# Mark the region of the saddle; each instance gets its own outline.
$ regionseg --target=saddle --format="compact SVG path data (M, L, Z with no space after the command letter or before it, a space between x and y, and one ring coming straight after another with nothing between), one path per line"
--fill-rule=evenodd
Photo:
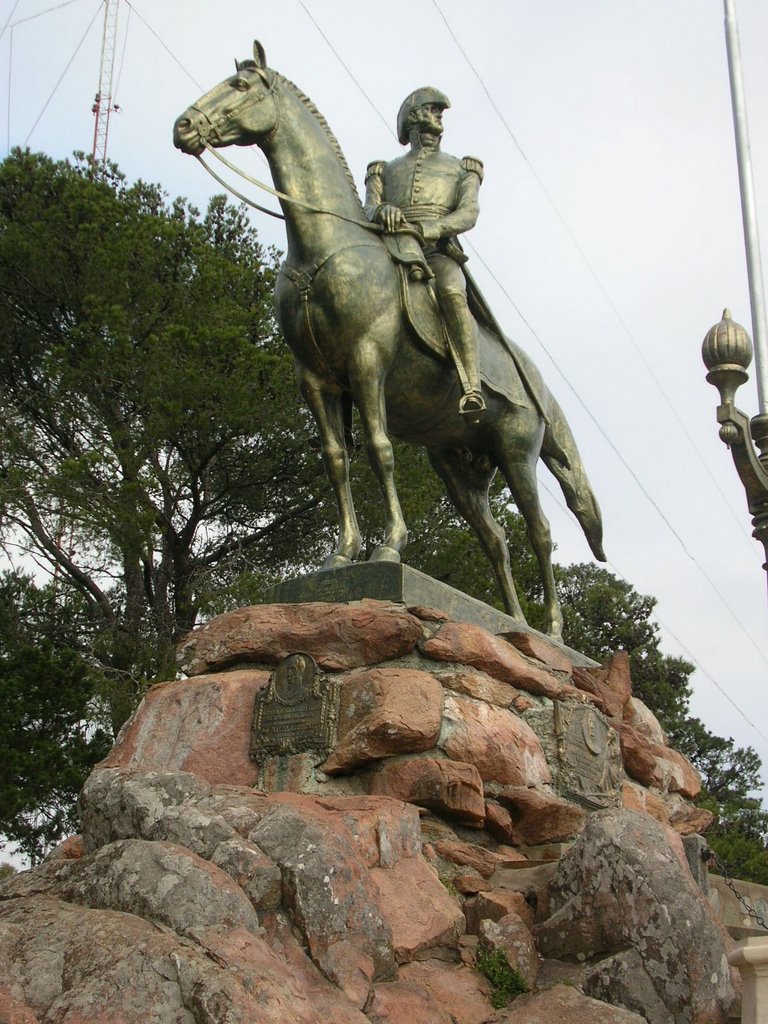
M434 277L416 235L406 231L381 236L398 270L401 306L416 343L444 363L452 364L446 327L440 309L434 284ZM507 339L500 335L488 311L488 307L473 280L467 276L467 291L469 307L479 329L478 357L480 374L483 383L515 405L528 408L538 404L534 383L528 379Z

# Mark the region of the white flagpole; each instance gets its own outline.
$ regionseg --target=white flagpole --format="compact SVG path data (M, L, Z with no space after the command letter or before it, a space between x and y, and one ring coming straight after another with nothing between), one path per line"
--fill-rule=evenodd
M768 334L766 330L766 311L756 211L745 98L741 69L741 59L737 24L733 0L724 0L725 12L725 29L738 166L750 296L753 339L755 354L755 372L758 392L759 414L768 414Z

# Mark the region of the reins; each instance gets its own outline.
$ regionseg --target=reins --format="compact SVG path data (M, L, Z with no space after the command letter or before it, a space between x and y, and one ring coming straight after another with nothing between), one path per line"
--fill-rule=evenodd
M294 205L311 213L331 216L378 234L383 233L383 229L380 225L350 217L335 211L320 208L275 189L267 184L249 175L228 160L211 145L205 138L203 142L205 149L232 171L249 183L290 204ZM226 188L234 195L249 206L278 219L286 220L284 215L270 210L255 203L243 195L226 182L207 165L199 153L197 159L213 178Z

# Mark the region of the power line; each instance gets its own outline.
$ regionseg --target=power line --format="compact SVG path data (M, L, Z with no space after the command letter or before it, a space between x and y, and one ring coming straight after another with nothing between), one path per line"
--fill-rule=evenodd
M738 713L743 720L768 744L768 736L756 725L733 699L727 691L702 664L679 637L658 614L655 609L649 614L668 633L694 665L712 684L718 691ZM553 491L543 479L539 484L546 492L554 503L567 515L568 510L561 500L560 496ZM634 586L610 558L607 563L614 574L634 589Z
M100 3L93 17L87 27L85 32L78 43L69 61L60 76L28 134L24 142L25 147L29 141L44 113L76 57L96 19L103 4Z
M0 40L9 26L9 25L17 7L20 0L15 0L12 8L0 33Z
M204 89L190 72L157 33L131 2L131 0L126 0L129 9L133 11L151 34L156 39L171 58L196 87L203 93Z
M431 0L456 46L485 93L492 107L521 156L528 166L532 175L581 258L662 397L738 527L740 533L753 548L742 518L737 515L701 453L696 443L648 361L630 329L580 243L562 214L542 179L526 155L508 122L441 9L437 0Z
M374 102L364 89L349 67L343 59L321 27L309 10L303 0L297 0L319 33L358 89L376 114L382 121L390 134L395 138L396 137L388 121L378 109Z
M144 17L143 17L130 0L125 0L129 8L129 19L131 11L135 13L142 23L175 63L189 79L201 93L206 92L204 88L197 80ZM248 147L251 152L255 152L260 160L266 165L268 165L266 158L260 149L254 146Z
M687 548L682 538L671 524L662 510L650 496L632 468L623 457L584 402L574 387L561 371L553 357L503 285L471 243L467 243L489 273L538 342L558 372L592 420L599 431L636 483L641 492L652 505L680 545L686 555L700 571L730 615L763 660L768 661L766 655L762 652L708 574ZM362 88L356 78L307 10L302 0L298 0L346 72L382 120L386 122L378 109ZM744 719L762 736L760 731L724 690L693 656L688 654L704 674L729 701ZM687 650L671 630L664 626L683 648ZM516 146L523 152L515 139Z
M123 42L123 45L118 73L117 81L114 92L114 97L116 102L119 92L126 54L132 9L130 5L129 6L128 14Z
M57 5L15 21L10 24L6 23L6 27L13 28L24 23L28 22L68 6L79 1L77 0L63 0L65 1ZM0 37L3 35L0 32ZM6 31L4 27L3 32Z

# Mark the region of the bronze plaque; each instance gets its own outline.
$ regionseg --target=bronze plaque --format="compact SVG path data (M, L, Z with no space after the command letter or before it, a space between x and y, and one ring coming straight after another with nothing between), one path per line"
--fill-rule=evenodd
M554 720L558 759L558 789L561 795L592 808L615 806L619 799L623 770L618 735L601 713L592 706L555 701Z
M294 653L285 658L271 675L267 688L259 693L256 699L250 753L252 760L259 761L267 756L296 754L306 751L327 751L336 744L340 687L338 683L330 682L321 678L314 660L310 654Z

